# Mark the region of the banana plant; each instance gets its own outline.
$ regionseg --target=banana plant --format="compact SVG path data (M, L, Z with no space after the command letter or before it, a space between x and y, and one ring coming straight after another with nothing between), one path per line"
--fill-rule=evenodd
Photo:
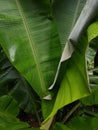
M43 0L1 0L0 3L0 44L10 61L16 69L28 82L39 97L42 103L42 109L44 120L41 129L48 130L53 122L54 116L57 112L60 109L66 105L86 96L90 95L91 91L89 85L87 72L85 55L89 42L93 39L98 36L97 30L94 35L91 34L91 30L94 30L95 25L97 28L97 22L92 25L91 24L97 18L98 14L97 15L98 9L98 0L71 0L71 2L68 0L62 0L62 2L59 0L52 1L48 0L47 1ZM86 31L88 27L88 32ZM59 127L54 128L58 129ZM92 26L89 28L90 25Z

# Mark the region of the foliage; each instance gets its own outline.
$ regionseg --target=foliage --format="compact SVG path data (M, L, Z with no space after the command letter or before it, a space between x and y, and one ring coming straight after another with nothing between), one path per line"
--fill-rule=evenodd
M91 0L71 0L71 2L68 0L62 0L62 2L59 0L52 1L38 0L23 0L4 0L6 1L1 0L0 3L0 66L0 99L1 105L0 107L9 106L8 113L5 113L6 107L4 111L0 108L0 115L2 118L0 122L1 124L5 122L5 129L20 129L29 129L27 124L19 121L15 118L19 113L18 111L14 116L13 113L10 117L11 112L17 111L22 109L27 113L33 114L35 119L41 127L39 129L52 130L56 130L62 129L74 130L72 129L78 130L85 129L86 126L89 129L97 129L97 114L96 107L98 96L97 92L98 82L98 70L95 64L95 56L97 53L98 48L97 44L98 40L98 29L97 31L98 23L98 0L93 1ZM12 116L14 117L15 123L13 123ZM10 126L7 124L11 119ZM92 125L90 126L87 125L87 122ZM37 128L29 128L33 130ZM0 125L2 129L4 126ZM89 77L89 83L88 80L88 75ZM6 114L8 114L9 118ZM90 109L89 111L88 106Z
M34 128L34 129L33 128L29 128L29 125L26 123L19 121L16 117L19 111L17 102L14 100L13 100L11 96L7 96L5 95L1 97L0 98L0 129L7 130L16 130L18 129L31 130L38 130Z
M9 95L13 96L14 99L17 100L18 104L21 109L24 109L25 112L36 113L36 109L37 109L35 104L37 104L38 107L40 107L40 104L36 102L39 102L39 99L28 83L26 81L21 75L12 65L9 61L7 57L5 55L1 47L0 52L0 57L1 55L0 62L0 66L1 64L0 69L0 96L8 94ZM36 101L35 99L36 97Z

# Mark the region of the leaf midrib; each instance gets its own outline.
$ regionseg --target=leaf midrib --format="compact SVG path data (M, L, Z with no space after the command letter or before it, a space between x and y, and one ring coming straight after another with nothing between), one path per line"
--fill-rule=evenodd
M46 90L44 80L40 67L39 63L37 59L38 58L35 47L34 42L31 36L29 26L26 20L26 18L21 5L19 1L20 0L15 0L17 7L19 11L19 13L22 19L25 30L28 38L31 49L33 54L36 66L37 71L39 76L41 87L42 90L45 95Z

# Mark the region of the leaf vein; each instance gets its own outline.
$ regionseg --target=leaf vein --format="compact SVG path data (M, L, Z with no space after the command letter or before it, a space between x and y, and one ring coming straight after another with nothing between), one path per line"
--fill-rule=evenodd
M24 27L28 38L31 49L34 57L35 62L39 77L41 85L42 90L44 93L44 95L46 91L44 79L43 77L39 63L37 60L38 56L37 56L35 47L34 46L34 41L33 41L31 36L30 31L28 24L26 20L26 18L23 11L22 7L19 1L20 0L15 0L15 1L17 5L17 7L19 11L21 18L22 18Z

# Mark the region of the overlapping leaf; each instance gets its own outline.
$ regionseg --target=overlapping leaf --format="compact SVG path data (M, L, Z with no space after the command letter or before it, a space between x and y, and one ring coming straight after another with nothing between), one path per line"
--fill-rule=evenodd
M89 130L97 130L98 129L98 125L97 121L98 123L98 118L92 117L75 117L77 118L73 118L69 123L68 126L74 130L74 129L77 130L84 130L82 129L86 130L84 129ZM89 125L88 126L88 124L89 124Z
M60 57L61 51L59 40L56 29L55 30L55 25L52 19L49 3L44 0L43 1L37 0L39 1L33 0L25 1L19 0L4 0L6 1L1 0L0 3L0 43L3 47L6 53L13 64L24 76L29 82L41 98L45 97L45 98L49 99L48 91L48 87L52 84L57 68ZM71 5L74 7L70 12L69 1L64 1L63 5L65 4L68 10L66 10L65 6L59 8L59 4L53 7L61 13L54 12L58 25L60 37L63 44L67 43L61 58L58 69L60 73L59 75L56 75L57 81L55 85L59 88L56 100L53 109L51 113L47 119L49 122L47 122L49 127L53 118L53 117L59 109L68 104L76 100L85 96L89 95L88 81L87 77L86 68L85 54L88 44L86 35L84 33L98 10L98 0L92 1L93 0L88 0L79 18L75 25L75 22L83 6L85 1L84 1L82 5L80 0L75 0L77 1L72 1ZM65 12L70 13L64 17L60 10L61 9L65 9ZM68 22L62 24L63 18ZM66 29L62 30L66 24ZM45 124L44 128L48 129ZM60 26L64 24L64 26ZM65 36L66 33L66 38Z
M53 22L51 14L49 1L32 0L26 1L28 0L21 1L23 0L4 0L6 1L1 0L0 3L0 43L10 60L17 69L28 81L40 97L42 98L48 95L48 87L52 84L57 68L60 57L61 51L60 43L58 37L57 31L54 22Z
M82 10L87 0L70 0L72 1L66 0L67 1L63 0L62 1L61 3L61 0L55 0L53 6L53 13L56 20L57 25L59 32L60 38L62 45L63 49L65 45L72 30Z
M53 130L84 130L82 129L87 130L97 130L98 129L98 125L97 121L98 123L98 118L94 117L82 117L78 116L72 119L70 120L72 121L70 121L65 125L61 123L56 123Z
M54 107L51 113L47 119L46 120L43 124L43 128L44 127L44 123L45 123L46 123L50 120L53 115L55 115L58 110L59 109L68 104L76 100L89 95L90 94L90 90L89 87L87 74L86 65L85 55L88 44L87 37L86 33L84 33L89 25L90 23L96 15L98 10L98 0L94 1L88 0L86 4L82 11L80 16L77 21L74 27L69 36L68 41L69 51L68 49L69 54L71 54L70 57L66 58L67 53L66 52L66 47L65 49L62 56L64 57L62 58L61 59L61 66L59 71L59 75L57 79L57 81L58 81L60 77L60 86L56 99ZM74 48L74 49L73 53L71 53L70 48L70 42ZM63 75L62 77L61 79L61 75ZM64 58L65 56L65 60Z
M5 55L2 49L0 49L0 57L1 55L0 60L0 96L7 94L8 94L12 95L14 99L18 102L19 107L25 111L26 112L34 113L35 115L35 111L38 111L34 108L36 107L34 102L36 102L37 102L39 98L36 98L36 101L35 100L36 95L34 91L33 91L31 87L25 80L17 71L12 65L9 61L7 57ZM39 103L38 106L39 108Z
M63 75L63 80L61 81L60 88L58 92L56 100L53 111L51 115L57 111L57 110L65 105L85 96L89 95L89 93L88 80L87 76L86 67L85 55L88 44L87 38L85 33L83 37L82 35L84 31L85 32L87 27L88 27L90 23L96 14L97 14L96 11L98 11L98 0L94 1L94 3L93 4L91 0L89 1L87 1L87 2L81 13L81 14L74 27L71 33L68 38L71 43L74 47L74 51L70 59L61 61L63 62L61 66L61 74L63 71L64 77ZM87 10L87 14L86 12ZM82 21L83 19L83 23ZM64 53L66 54L66 52ZM64 56L66 57L66 55ZM59 101L59 105L58 103Z
M14 100L9 96L5 96L7 95L0 97L0 129L3 130L15 130L24 129L25 130L26 129L31 130L35 130L37 129L29 128L29 125L26 123L19 121L16 117L19 111L18 106L18 105L15 100Z
M82 9L85 4L86 0L72 0L70 4L70 1L68 0L62 0L62 3L60 0L56 0L55 2L54 0L53 7L53 14L56 20L56 22L58 29L59 33L62 46L62 50L64 49L66 42L68 46L66 50L65 49L66 57L66 58L70 57L72 53L70 53L70 48L67 41L68 41L68 38L74 26L76 21L79 16ZM68 71L68 67L67 69L66 64L67 63L63 64L63 66L61 65L62 70L60 74L58 80L60 81L58 82L62 82L61 81L65 73L67 72L65 72L66 68ZM49 110L47 108L48 105L46 104L49 104L45 102L46 103L42 104L45 107L41 107L45 109L42 109L44 114L45 112L47 116L47 113L49 113ZM53 84L52 87L54 87L54 84L56 87L54 88L57 88L57 86L59 87L60 85L61 84L57 82L57 84L56 81L57 77L59 72L58 71ZM48 103L50 104L51 104L53 108L53 102L50 102L52 103ZM57 89L53 90L53 93L55 90L55 93ZM60 68L60 63L59 66L58 68ZM65 83L67 80L66 78L66 80ZM66 85L65 87L67 88ZM63 76L61 76L62 74ZM63 95L62 93L61 95ZM55 100L54 98L53 100ZM63 89L62 90L63 92ZM56 83L56 85L55 84Z

